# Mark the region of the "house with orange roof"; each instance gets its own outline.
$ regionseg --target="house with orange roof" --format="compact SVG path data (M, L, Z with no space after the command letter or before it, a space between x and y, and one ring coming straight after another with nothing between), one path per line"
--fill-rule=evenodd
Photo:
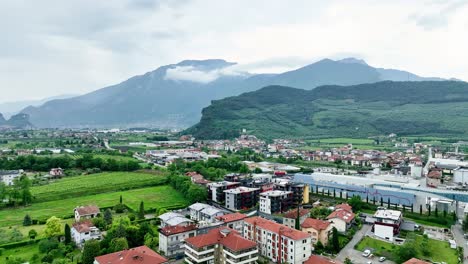
M290 211L286 212L283 216L283 225L285 225L291 228L295 228L296 226L296 221L298 213L298 209L291 209ZM311 212L307 209L302 208L300 209L299 210L299 219L301 225L309 216Z
M303 264L343 264L339 261L330 259L323 256L313 255Z
M347 231L351 226L355 219L355 215L352 211L352 207L348 204L340 204L336 206L335 205L335 209L326 219L331 223L332 227L334 227L339 231L337 232L346 233Z
M142 246L134 248L96 257L94 263L95 264L159 264L168 263L168 260L155 252L146 246Z
M235 212L236 213L227 214L220 216L216 217L217 220L223 222L223 225L242 233L243 229L244 219L247 218L247 215L241 213Z
M310 257L312 249L311 240L311 235L305 232L300 231L264 218L256 216L244 219L244 238L257 243L259 249L259 253L263 256L274 262L283 263L303 263Z
M316 244L320 241L322 245L326 246L328 244L329 238L330 237L331 237L333 227L330 222L322 220L311 218L307 218L301 225L301 230L310 234L311 234L311 241L312 245Z

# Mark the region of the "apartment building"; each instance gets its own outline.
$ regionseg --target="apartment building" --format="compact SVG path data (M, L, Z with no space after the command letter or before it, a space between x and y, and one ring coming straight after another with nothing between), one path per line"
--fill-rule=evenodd
M244 209L248 209L255 206L258 200L259 192L260 194L260 188L238 187L237 188L226 190L224 191L225 195L225 205L228 209L236 211Z
M159 251L168 257L173 257L183 255L184 251L184 241L188 238L196 236L197 229L196 225L192 224L187 225L183 225L173 226L168 225L164 227L159 229Z
M299 231L275 222L259 217L253 217L244 219L244 230L243 237L256 242L260 254L274 262L281 263L304 263L311 255L312 250L311 241L311 235L305 232Z
M275 190L271 191L260 193L260 209L259 207L260 212L267 214L275 214L285 212L291 208L292 204L292 199L293 193L290 191L284 191Z
M258 251L256 243L244 238L237 231L224 227L213 229L206 234L200 235L186 239L185 242L185 262L191 264L199 263L208 264L255 264L258 259Z
M216 182L208 184L208 199L209 199L220 204L224 204L225 202L225 195L224 191L230 189L236 188L240 186L240 183L238 182L220 181L222 182Z

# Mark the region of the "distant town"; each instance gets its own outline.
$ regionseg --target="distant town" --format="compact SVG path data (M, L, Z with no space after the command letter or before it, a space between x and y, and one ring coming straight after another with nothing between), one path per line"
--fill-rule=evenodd
M464 161L468 148L468 143L451 139L424 137L405 137L393 134L372 138L277 139L265 141L245 132L234 140L201 140L174 132L142 129L126 130L5 130L0 136L0 260L10 263L262 263L461 263L467 254L468 210L468 162Z

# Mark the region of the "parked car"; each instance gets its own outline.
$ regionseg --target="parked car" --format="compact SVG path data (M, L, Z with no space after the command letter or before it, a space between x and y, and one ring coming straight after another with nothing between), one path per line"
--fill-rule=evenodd
M386 257L380 257L379 260L379 262L384 262L386 259Z
M364 250L364 252L362 254L363 257L368 257L371 253L372 252L368 249Z

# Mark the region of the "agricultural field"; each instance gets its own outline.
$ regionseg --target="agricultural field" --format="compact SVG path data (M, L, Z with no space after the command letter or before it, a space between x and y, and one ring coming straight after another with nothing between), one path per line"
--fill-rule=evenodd
M36 186L31 188L35 203L40 202L50 201L75 197L102 193L140 188L164 184L167 178L163 175L158 175L135 172L112 172L70 177L66 177L49 184L41 186Z
M39 203L34 203L27 207L0 210L0 227L2 227L21 224L25 215L28 214L34 219L45 220L52 216L56 216L60 218L69 217L73 216L73 209L78 206L94 204L101 207L108 207L116 205L119 201L120 194L122 195L123 203L136 211L141 201L144 201L146 210L153 208L162 208L180 205L188 205L188 200L184 198L182 194L178 192L171 187L166 185L152 187L125 191L118 191L109 193L105 193L93 195L80 196L78 197Z

